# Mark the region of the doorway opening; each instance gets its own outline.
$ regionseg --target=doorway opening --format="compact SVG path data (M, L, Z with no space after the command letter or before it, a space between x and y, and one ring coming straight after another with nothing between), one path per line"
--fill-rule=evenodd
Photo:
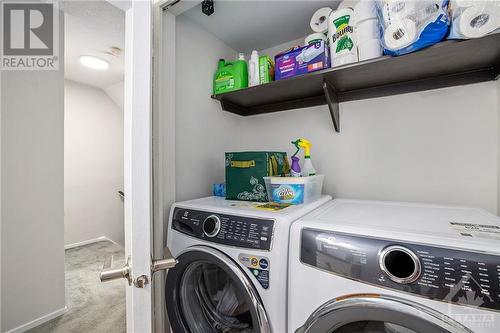
M112 281L104 284L99 281L99 273L106 258L113 257L114 265L124 265L124 59L125 35L125 11L104 0L98 1L65 1L60 3L64 20L64 215L66 306L68 312L35 328L30 332L126 332L125 284L122 280Z

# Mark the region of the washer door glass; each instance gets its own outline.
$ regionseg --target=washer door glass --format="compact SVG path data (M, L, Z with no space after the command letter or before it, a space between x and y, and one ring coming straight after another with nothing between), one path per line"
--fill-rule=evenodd
M296 333L473 333L469 329L449 317L423 305L398 297L374 294L362 294L358 295L349 295L335 299L324 304L311 315L303 326L298 329Z
M179 262L177 266L168 273L166 288L167 308L171 324L174 332L208 333L212 332L231 333L270 332L269 324L259 297L249 279L233 261L218 251L210 248L199 248L184 253L177 258Z
M213 263L205 262L197 262L190 265L184 273L182 279L180 289L180 305L186 317L186 321L191 332L253 332L252 318L250 311L251 304L245 301L240 288L223 269Z

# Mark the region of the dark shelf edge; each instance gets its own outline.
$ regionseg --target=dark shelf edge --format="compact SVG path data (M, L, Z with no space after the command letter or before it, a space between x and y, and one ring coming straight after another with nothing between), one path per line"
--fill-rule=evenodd
M495 74L495 68L490 67L475 70L438 76L424 78L402 82L395 83L356 90L338 92L339 102L353 101L358 100L404 94L408 93L426 91L477 83L491 81L498 79L498 74Z
M324 95L318 95L320 96L315 96L276 103L255 106L248 109L248 113L245 115L254 115L268 113L283 111L298 109L316 106L324 105L327 103Z
M349 91L336 91L337 103L349 101L359 100L410 93L463 85L495 80L499 78L499 66L484 68L470 71L408 81ZM249 116L304 108L329 104L324 94L317 96L302 98L269 104L264 104L246 108L234 103L229 102L224 98L224 94L212 96L213 99L220 101L223 110L243 116Z

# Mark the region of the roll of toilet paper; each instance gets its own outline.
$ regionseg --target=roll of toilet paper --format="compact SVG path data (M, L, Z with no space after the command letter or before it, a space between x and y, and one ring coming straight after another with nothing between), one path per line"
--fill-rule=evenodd
M325 7L318 9L313 15L310 22L310 26L313 31L319 33L326 33L328 29L328 18L331 13L332 13L332 9L328 7Z
M488 2L484 2L480 5L476 5L459 10L459 12L454 14L452 25L453 31L458 35L467 38L478 38L487 35L500 27L500 10L498 5L493 1Z
M357 4L361 2L365 1L367 0L345 0L341 1L337 8L337 10L343 9L345 8L349 8L354 9Z
M305 38L305 45L308 45L314 43L318 41L322 41L326 42L327 40L327 38L325 34L323 33L314 33L312 34L311 34Z
M358 24L365 21L366 20L377 19L377 12L375 2L375 0L362 0L364 1L359 1L354 7L354 18L355 24Z
M406 47L410 45L416 41L418 37L417 32L417 27L415 22L407 18L400 20L394 20L385 28L384 35L384 41L385 47L389 50L395 51Z
M353 17L354 11L350 8L342 8L344 9L337 10L331 13L328 20L328 39L330 46L331 60L332 66L338 66L357 61L358 57L356 44L357 40L355 35L353 23Z
M382 16L385 23L390 25L394 21L399 21L410 16L416 12L417 2L414 0L385 0L382 12Z
M380 32L378 19L374 18L373 19L365 20L357 24L355 30L358 41L366 40L379 39L380 37Z
M377 39L365 40L360 40L358 43L358 49L359 61L362 61L379 57L383 55L383 49L380 41L377 37Z

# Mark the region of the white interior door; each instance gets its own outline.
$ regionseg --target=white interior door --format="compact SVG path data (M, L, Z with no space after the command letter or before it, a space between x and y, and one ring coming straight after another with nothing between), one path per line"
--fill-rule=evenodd
M173 267L176 262L167 252L165 257L158 260L153 260L152 213L152 100L152 2L148 0L134 0L126 11L125 76L124 139L124 181L125 203L125 257L129 259L124 267L116 268L111 268L111 260L107 260L101 273L101 281L122 278L127 279L126 292L126 306L127 332L144 333L153 332L153 291L152 276L156 271L163 270Z
M126 302L127 332L152 332L152 322L151 253L152 186L151 149L152 136L151 125L151 67L152 45L151 20L152 10L150 1L132 1L132 7L126 11L125 79L125 97L124 118L125 134L124 145L125 149L124 160L125 168L124 172L125 206L125 254L130 260L130 279L132 283L126 287Z

